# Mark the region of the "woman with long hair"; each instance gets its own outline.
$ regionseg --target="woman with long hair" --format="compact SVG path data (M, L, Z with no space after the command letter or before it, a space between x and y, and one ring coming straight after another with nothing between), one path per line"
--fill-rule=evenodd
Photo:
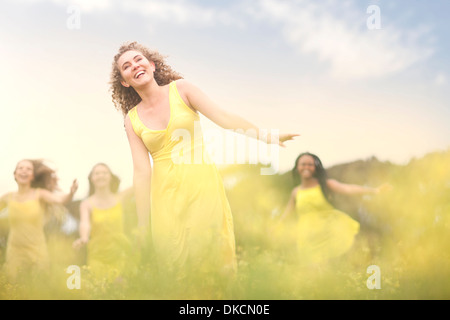
M199 128L200 113L221 127L227 129L240 129L246 132L255 132L258 139L283 146L285 141L293 139L296 134L282 134L277 137L263 134L257 127L245 120L220 108L197 87L185 80L167 64L161 54L135 42L130 42L121 46L113 61L111 77L111 86L113 102L125 117L125 128L131 149L134 171L134 183L139 226L144 234L151 232L155 254L161 271L173 279L181 279L192 276L213 272L224 274L234 273L236 268L234 231L232 215L219 172L205 152L202 134Z
M4 269L8 277L14 280L19 275L25 275L39 271L46 271L49 266L49 258L44 228L47 213L52 212L55 206L65 204L71 201L78 187L75 179L69 193L58 192L57 178L54 170L49 167L43 160L30 160L26 159L18 162L14 171L14 177L18 187L17 191L7 193L0 198L0 210L7 208L10 228L8 236Z
M131 188L118 193L120 182L119 177L115 175L107 165L103 163L98 163L92 169L88 176L89 186L89 196L80 203L80 216L79 233L80 237L72 243L74 248L79 249L87 244L87 259L86 263L92 275L98 279L105 279L109 281L121 278L127 272L132 272L131 268L134 267L131 255L132 250L130 241L127 237L124 230L124 219L123 215L124 211L123 205L126 197L131 196Z
M295 230L300 257L305 263L320 263L339 256L347 252L352 246L360 228L360 224L345 213L334 208L331 202L333 193L352 195L377 194L390 187L385 185L375 188L351 184L347 184L328 178L319 156L306 152L299 155L292 170L295 185L282 218L282 221L295 212L298 218L298 223Z

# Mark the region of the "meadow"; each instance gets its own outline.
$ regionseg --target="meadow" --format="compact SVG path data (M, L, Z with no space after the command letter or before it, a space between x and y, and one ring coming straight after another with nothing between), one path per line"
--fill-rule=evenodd
M77 232L63 233L60 228L63 221L55 221L47 227L48 242L52 263L50 273L45 276L34 277L29 275L17 283L11 284L0 273L0 299L149 299L153 300L174 299L293 300L311 300L322 299L345 300L412 300L433 299L446 300L450 297L450 150L429 154L419 159L413 159L406 165L396 165L373 158L327 168L329 176L344 182L376 186L386 182L394 188L388 193L367 197L335 197L334 205L360 222L361 229L352 249L343 256L320 265L303 265L295 249L295 217L284 222L279 221L293 186L290 172L269 176L260 176L260 165L238 165L221 168L234 219L238 265L237 277L228 286L202 291L194 286L179 291L158 277L150 250L143 252L138 266L116 281L89 277L89 268L84 266L86 250L76 251L71 246ZM133 241L133 226L136 222L134 204L131 198L126 205L126 232ZM4 216L0 221L0 262L3 262L8 226ZM71 273L66 273L70 265L80 266L80 288L69 288ZM370 266L377 266L379 272L379 288L371 287L368 283L372 274ZM203 288L212 279L199 279Z

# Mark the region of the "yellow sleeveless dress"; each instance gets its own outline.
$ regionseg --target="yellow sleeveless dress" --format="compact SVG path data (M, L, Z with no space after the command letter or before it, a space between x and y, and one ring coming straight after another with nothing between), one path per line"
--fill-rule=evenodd
M91 227L90 238L87 247L87 265L94 276L98 278L103 278L108 280L112 280L127 273L132 272L135 265L135 258L132 257L132 250L131 243L124 232L123 225L123 212L121 203L120 202L110 208L104 209L94 207L91 212Z
M306 263L319 263L327 261L332 258L340 256L349 250L353 244L355 235L359 232L360 227L359 223L346 214L334 208L325 198L319 185L311 188L299 190L296 196L296 211L298 215L297 236L297 243L301 260Z
M232 215L220 174L205 151L199 115L186 105L179 94L175 82L169 84L170 118L167 128L163 130L153 130L146 127L139 118L136 107L128 112L135 133L141 138L151 155L153 162L151 186L151 229L155 254L161 270L181 278L188 275L210 272L235 270L235 244Z
M44 229L45 212L38 198L22 202L11 199L8 202L8 212L10 229L8 236L4 269L7 275L14 278L18 275L25 275L34 272L46 271L49 266L49 257Z

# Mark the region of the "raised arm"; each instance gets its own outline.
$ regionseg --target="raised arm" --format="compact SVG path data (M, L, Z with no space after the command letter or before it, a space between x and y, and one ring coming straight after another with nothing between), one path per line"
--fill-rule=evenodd
M333 179L328 179L327 184L328 188L334 192L341 194L352 195L380 194L379 193L390 189L390 186L388 184L384 184L376 188L357 185L355 184L346 184Z
M127 115L125 121L125 128L131 150L133 165L133 183L136 202L136 207L138 219L138 228L142 231L147 232L149 227L151 204L150 196L151 186L151 165L148 151L143 142L136 134L133 129L131 121Z
M229 112L221 108L213 101L200 89L186 80L180 79L182 80L177 80L177 88L183 100L192 108L198 111L206 117L221 127L225 129L242 130L252 137L268 143L275 143L285 147L284 142L292 139L299 134L281 134L278 136L272 136L271 134L259 129L258 127L241 117L235 114ZM256 136L252 135L253 131Z
M77 180L74 180L71 187L70 192L66 194L62 193L54 193L48 190L44 189L39 189L39 198L44 201L50 204L65 204L71 201L72 200L74 195L78 188L78 184Z

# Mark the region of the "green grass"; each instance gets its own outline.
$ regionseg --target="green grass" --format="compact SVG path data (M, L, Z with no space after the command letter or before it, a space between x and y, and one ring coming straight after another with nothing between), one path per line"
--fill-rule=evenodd
M48 239L53 264L48 277L28 278L12 285L0 274L0 299L190 299L285 300L336 299L383 300L450 299L450 165L450 152L433 154L404 166L391 167L385 177L395 188L388 194L366 199L357 199L373 219L359 234L353 248L343 256L323 264L314 266L304 266L295 249L294 242L288 238L289 223L280 228L287 236L283 239L275 235L276 218L285 204L291 187L287 175L269 176L260 176L258 167L242 166L223 171L225 176L239 173L243 178L227 192L234 216L238 264L238 271L234 281L225 288L208 287L214 279L199 279L197 284L185 288L159 278L151 256L146 258L136 272L117 281L108 282L101 279L89 277L89 268L81 268L81 289L68 290L66 282L70 275L64 272L69 265L83 265L83 255L71 248L72 238L57 233ZM367 284L368 277L367 268L372 265L379 266L381 273L381 289L368 289Z

